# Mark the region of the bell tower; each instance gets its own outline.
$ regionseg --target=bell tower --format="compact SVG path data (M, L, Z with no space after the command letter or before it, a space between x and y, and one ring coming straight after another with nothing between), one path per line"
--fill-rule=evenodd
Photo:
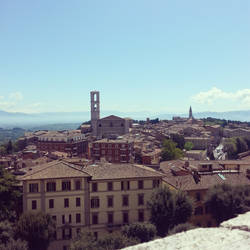
M92 132L93 136L97 136L97 122L99 118L100 120L100 104L99 91L92 91L90 92L91 104L91 122Z

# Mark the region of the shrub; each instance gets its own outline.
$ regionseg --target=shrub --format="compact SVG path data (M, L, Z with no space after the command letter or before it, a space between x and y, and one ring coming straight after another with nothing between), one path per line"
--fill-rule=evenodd
M157 231L155 225L148 223L135 223L133 224L124 226L122 229L122 233L128 237L129 238L137 238L141 241L139 242L147 242L153 239L156 235Z

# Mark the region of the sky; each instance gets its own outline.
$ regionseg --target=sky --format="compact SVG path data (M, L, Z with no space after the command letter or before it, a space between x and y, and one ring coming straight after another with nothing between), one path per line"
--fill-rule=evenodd
M0 0L0 110L15 112L38 113L36 112L86 111L90 109L90 90L100 90L101 110L117 110L127 112L147 111L158 113L166 113L187 112L191 104L194 112L213 111L250 110L250 0L211 0L207 1L195 0L80 0L10 0Z

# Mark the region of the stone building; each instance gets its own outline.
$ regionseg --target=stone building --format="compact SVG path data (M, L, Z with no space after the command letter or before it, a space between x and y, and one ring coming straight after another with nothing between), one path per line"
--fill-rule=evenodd
M125 135L123 134L129 133L129 128L131 123L131 119L127 118L121 118L117 116L111 115L100 119L100 99L99 92L97 91L93 91L90 93L91 101L91 119L92 135L98 138L114 138L120 135Z

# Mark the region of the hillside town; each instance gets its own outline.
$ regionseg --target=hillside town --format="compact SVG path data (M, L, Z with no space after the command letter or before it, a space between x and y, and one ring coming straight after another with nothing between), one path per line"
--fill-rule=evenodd
M118 231L124 225L139 222L149 222L150 214L147 204L155 189L165 186L172 190L183 191L194 201L194 211L188 222L197 227L214 227L219 225L204 202L208 190L215 185L221 184L240 185L250 186L250 148L236 153L232 159L228 149L229 142L233 138L243 138L250 141L250 129L247 124L229 124L224 127L217 124L207 124L202 120L195 118L190 106L188 118L174 116L172 120L153 120L148 119L141 123L134 122L132 118L122 118L111 114L106 117L100 118L101 100L99 91L91 91L90 96L90 122L85 122L77 130L59 131L44 131L26 132L24 136L19 138L17 142L18 150L14 153L2 155L0 159L0 165L14 174L19 181L18 185L22 193L22 212L33 211L42 211L50 214L56 223L56 229L55 240L50 244L49 249L69 249L70 240L76 237L82 229L86 229L98 239L110 233ZM181 156L169 158L166 147L167 143L172 143Z

